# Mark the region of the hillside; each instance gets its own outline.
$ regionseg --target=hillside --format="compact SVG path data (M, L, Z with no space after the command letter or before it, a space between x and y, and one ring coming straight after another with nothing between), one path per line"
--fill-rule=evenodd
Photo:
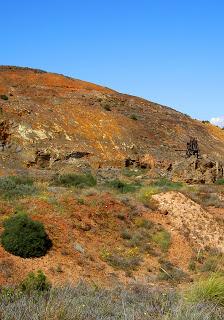
M218 270L223 272L224 188L222 179L216 180L223 177L223 167L218 166L216 161L221 161L224 153L224 131L209 124L204 124L170 108L139 98L121 94L110 89L60 75L31 69L14 67L0 67L0 105L1 111L0 134L0 233L4 231L4 221L10 217L26 214L34 220L42 222L53 245L42 257L26 258L8 252L4 246L0 245L0 285L12 285L20 283L30 271L43 270L51 282L56 285L69 282L77 283L81 279L97 285L114 286L135 281L152 285L177 286L191 282L200 276ZM197 137L202 154L206 154L207 158L191 157L185 160L184 153L174 151L185 148L190 136ZM172 182L163 173L163 169L168 173L172 164L174 173ZM137 165L127 167L127 159ZM183 181L176 182L180 177Z
M0 70L0 102L1 118L0 131L1 149L0 156L1 166L10 169L39 168L59 170L66 167L86 167L90 166L95 169L110 166L124 167L125 159L142 159L152 165L158 164L165 167L170 163L183 158L185 152L176 152L175 149L184 149L190 136L197 137L202 154L206 154L212 159L221 160L224 150L224 131L208 124L204 124L170 108L139 98L119 93L110 89L61 75L25 68L2 66Z

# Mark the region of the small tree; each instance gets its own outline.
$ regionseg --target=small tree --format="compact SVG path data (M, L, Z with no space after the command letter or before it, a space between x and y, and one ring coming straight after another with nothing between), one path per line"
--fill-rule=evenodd
M43 224L37 221L34 221L25 214L18 214L14 216L3 222L4 230L1 236L1 242L5 250L17 256L24 257L22 258L39 257L45 255L48 250L52 245L52 243L45 231Z

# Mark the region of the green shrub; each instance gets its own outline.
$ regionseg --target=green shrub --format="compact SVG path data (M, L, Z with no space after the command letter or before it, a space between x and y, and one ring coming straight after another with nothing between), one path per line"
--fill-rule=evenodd
M8 96L7 96L3 94L4 95L0 95L0 98L3 100L8 100L9 99Z
M216 180L215 184L220 185L224 185L224 178Z
M135 225L139 228L150 229L154 227L154 223L152 221L145 219L141 217L139 217L135 219Z
M153 186L158 187L163 189L163 191L170 190L178 190L182 188L183 187L183 183L179 182L173 182L165 178L162 178L156 181L152 184Z
M42 292L47 291L49 290L51 286L45 274L40 270L38 270L36 274L34 272L30 272L25 279L21 282L20 286L19 286L22 292L28 293L32 293L35 291Z
M152 196L155 194L159 193L161 191L158 187L150 185L142 188L139 193L139 200L146 206L153 207L151 208L156 208L156 204L155 203L152 199Z
M131 119L136 121L137 119L138 121L138 117L134 114L133 113L130 117Z
M3 195L6 198L10 198L8 199L26 196L35 194L37 192L37 188L33 185L33 181L31 178L24 176L9 176L7 177L1 177L0 180L0 191Z
M124 229L121 233L121 237L124 239L129 240L132 238L132 234L130 230L128 229Z
M123 193L134 192L138 189L140 188L140 184L133 183L135 184L123 182L118 179L114 179L116 180L113 180L108 183L111 188L115 189L120 192Z
M95 186L97 182L96 181L95 177L94 177L90 174L85 174L81 175L77 174L64 174L62 175L58 175L54 177L53 184L69 187L79 187L77 188L90 187Z
M9 218L3 222L4 230L1 236L1 243L5 250L13 254L24 258L35 257L39 257L45 255L48 250L52 245L51 241L45 231L43 224L37 221L32 220L25 214L18 214Z
M204 262L202 266L201 267L201 271L204 272L213 272L217 271L218 267L218 263L219 261L218 257L208 257Z
M163 252L167 252L170 246L171 242L171 237L169 232L165 230L160 230L162 231L159 231L152 236L152 240L157 244L158 244L160 248Z
M218 306L224 306L224 277L222 276L214 276L204 280L200 280L199 282L195 284L187 291L186 296L187 300L192 303L200 303L204 302L206 303L210 302L213 303Z
M195 271L196 269L196 261L195 263L194 259L191 259L189 262L188 269L191 271Z
M202 120L202 123L205 124L209 124L211 122L207 120Z

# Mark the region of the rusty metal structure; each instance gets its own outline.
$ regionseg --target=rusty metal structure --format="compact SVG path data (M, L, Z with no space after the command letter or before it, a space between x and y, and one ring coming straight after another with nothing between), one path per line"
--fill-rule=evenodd
M191 157L193 155L197 157L198 158L199 158L200 152L198 144L198 140L195 138L190 138L190 142L187 143L186 155L187 157Z
M198 140L195 138L191 137L189 142L187 142L187 145L185 151L184 149L182 150L174 150L176 151L185 152L187 158L191 157L192 156L196 156L198 159L200 156L200 151L198 143Z

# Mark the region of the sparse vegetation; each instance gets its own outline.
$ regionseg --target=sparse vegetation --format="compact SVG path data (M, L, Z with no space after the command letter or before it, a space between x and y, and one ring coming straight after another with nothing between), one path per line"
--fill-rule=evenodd
M224 272L224 259L223 254L216 250L206 249L208 250L201 250L191 258L189 265L189 270L193 271L197 271L210 274L219 272L222 273Z
M191 259L189 262L188 269L191 271L195 271L196 269L196 263L194 259Z
M122 193L134 192L140 188L142 186L138 183L128 183L121 181L117 179L115 180L113 180L108 183L109 187L110 187Z
M122 174L127 177L133 177L145 174L147 171L147 169L136 168L132 169L128 168L124 168L122 171Z
M1 236L1 243L5 250L13 254L24 258L35 257L39 257L45 255L48 250L51 246L51 242L46 233L43 224L37 221L31 220L27 215L23 214L18 214L9 218L3 222L4 230Z
M224 179L222 178L223 179L218 179L215 183L215 184L220 185L224 185Z
M135 219L135 224L138 228L151 229L155 226L153 222L147 219L141 218L143 217L139 217Z
M201 267L201 271L204 272L213 272L217 271L218 267L218 262L219 262L217 258L218 257L216 257L211 256L207 258L204 262Z
M160 191L158 187L153 186L149 185L151 186L147 186L140 189L139 195L139 199L144 205L152 207L150 206L154 207L152 208L156 207L156 205L152 200L152 195L159 193Z
M183 183L179 182L174 182L169 180L165 178L160 178L162 179L159 179L153 183L152 182L152 186L157 187L161 189L161 191L180 190L183 186Z
M90 286L82 282L76 286L69 285L56 288L51 288L49 291L36 294L40 291L23 292L21 293L14 289L9 289L1 290L0 297L0 312L2 320L17 319L29 320L32 319L53 319L74 320L99 319L103 320L124 319L149 320L147 319L160 320L223 320L224 309L220 303L214 303L210 300L205 304L200 300L196 304L195 301L186 303L182 296L174 290L153 288L148 285L137 283L125 287L121 286L109 289L101 288L97 286Z
M141 258L136 250L131 250L131 249L126 251L119 248L113 250L113 252L109 252L109 251L105 249L101 252L101 256L102 260L106 261L107 263L116 269L120 269L126 271L135 270L139 267L141 260Z
M121 231L121 237L124 241L124 246L127 248L131 248L133 253L134 252L143 257L146 253L152 256L160 255L158 254L164 253L170 244L170 239L165 239L160 236L160 233L167 235L169 235L167 231L166 231L156 224L148 220L141 217L138 217L134 219L132 227L127 228ZM157 239L159 234L159 240Z
M71 174L67 174L59 175L55 176L52 183L55 185L58 185L68 187L74 187L81 188L88 187L92 187L96 185L96 180L94 176L90 174L82 174L84 175L79 174L75 174L69 173Z
M167 252L170 246L171 242L171 237L168 231L164 230L160 230L162 231L159 231L152 236L152 240L158 245L163 252Z
M195 186L194 188L190 188L185 190L183 190L183 193L194 201L205 207L211 206L219 208L223 208L224 207L224 203L219 197L218 193L218 188L222 189L222 180L221 178L220 183L218 182L213 185L207 185ZM221 186L219 188L218 184L219 185Z
M37 193L37 189L34 185L34 180L26 176L8 176L6 177L1 177L0 180L0 193L6 198L11 199L25 196L34 195Z
M7 279L12 277L14 272L14 265L12 260L8 259L1 259L0 264L0 273Z
M171 281L175 282L179 282L182 280L187 278L187 274L180 269L181 268L174 266L170 261L162 260L164 259L160 260L160 272L158 276L158 279L161 280Z
M155 181L149 185L142 188L141 189L139 193L139 200L148 207L153 209L154 211L157 207L157 204L153 201L152 200L152 195L162 192L164 192L174 190L180 190L184 187L183 183L177 182L173 182L165 178L163 178Z

